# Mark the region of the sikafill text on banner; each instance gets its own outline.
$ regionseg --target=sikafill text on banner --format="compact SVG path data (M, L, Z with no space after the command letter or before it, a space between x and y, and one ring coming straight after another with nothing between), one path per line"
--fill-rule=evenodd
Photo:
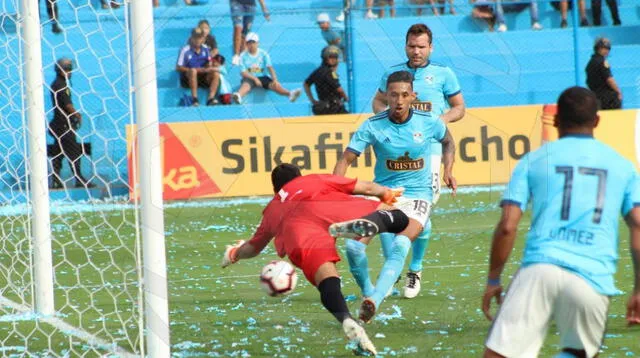
M284 162L292 163L300 167L304 173L330 173L359 125L369 117L365 114L288 118L284 119L228 120L169 123L161 123L164 199L180 199L264 195L272 194L270 172L277 165ZM460 185L506 184L514 167L523 155L538 148L543 141L554 140L557 136L553 124L554 106L523 106L468 109L464 119L448 126L455 140L457 152L454 173ZM636 110L603 111L596 136L636 163ZM360 156L346 175L372 181L375 158L370 150ZM128 136L129 176L131 187L135 187L132 172L132 153L134 138Z

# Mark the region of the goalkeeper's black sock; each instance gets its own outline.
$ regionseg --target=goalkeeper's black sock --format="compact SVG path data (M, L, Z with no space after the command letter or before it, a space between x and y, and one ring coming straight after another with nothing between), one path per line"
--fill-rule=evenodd
M346 319L351 317L345 300L340 288L340 278L336 277L329 277L320 282L317 287L320 292L322 304L328 311L332 313L337 320L341 323Z
M409 218L405 213L397 209L392 210L378 210L361 218L369 220L375 223L378 227L380 233L384 232L395 233L400 233L408 226L409 222Z

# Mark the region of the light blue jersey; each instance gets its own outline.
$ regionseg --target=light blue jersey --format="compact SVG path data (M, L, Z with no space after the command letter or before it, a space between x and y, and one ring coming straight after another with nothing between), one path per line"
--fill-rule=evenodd
M430 62L423 67L415 68L410 67L407 62L391 66L382 77L379 86L379 90L382 94L386 92L387 79L390 74L399 71L407 71L413 74L414 78L413 84L413 88L417 96L417 101L413 104L413 108L419 110L427 112L437 118L449 109L448 99L453 96L457 95L461 90L457 77L449 67ZM433 154L442 155L442 148L440 143L433 141Z
M271 60L269 54L265 51L261 49L257 49L257 53L254 55L250 54L248 51L244 51L241 55L241 61L240 66L242 72L246 71L253 75L257 77L267 76L271 77L267 68L272 66Z
M613 278L618 258L618 221L620 213L624 216L635 206L640 205L640 178L633 164L608 146L590 136L570 135L545 145L523 157L513 172L511 180L504 194L502 203L517 204L524 211L530 198L532 202L532 221L527 238L523 260L524 266L536 263L551 263L570 270L585 278L600 294L613 295L618 293Z
M388 111L381 112L365 121L353 135L347 149L359 156L370 144L376 156L376 162L374 170L375 182L390 187L405 187L404 196L410 198L425 199L431 201L433 194L430 184L431 140L443 141L447 130L445 124L437 117L432 117L428 113L416 110L411 110L407 121L400 124L393 122L388 115Z

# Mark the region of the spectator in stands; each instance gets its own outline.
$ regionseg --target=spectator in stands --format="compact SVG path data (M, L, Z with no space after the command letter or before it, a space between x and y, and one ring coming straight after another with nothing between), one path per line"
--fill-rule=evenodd
M209 49L211 57L216 56L219 52L216 39L211 33L211 28L208 21L205 19L203 19L198 22L198 28L204 33L205 37L205 41L204 43Z
M51 22L52 30L53 33L58 34L62 32L62 30L59 25L58 9L57 4L57 0L44 0L46 1L46 5L48 17Z
M77 142L76 137L76 131L81 127L82 121L82 116L75 108L72 102L70 87L70 80L73 69L73 64L71 60L67 58L61 58L56 63L55 67L56 77L50 88L54 114L53 118L49 123L49 133L54 139L54 150L50 154L52 157L53 177L51 189L63 189L65 186L60 174L62 166L62 161L65 157L70 165L76 180L75 187L83 187L88 188L96 186L83 177L81 171L81 158L84 153L82 144Z
M496 20L496 16L493 9L493 5L491 0L471 0L473 5L472 16L473 18L480 19L486 21L488 25L488 29L490 32L494 31L494 27Z
M259 36L252 32L247 34L246 39L246 50L242 53L240 62L242 81L238 92L233 94L233 99L235 103L241 104L244 96L251 91L254 87L270 89L279 94L284 96L288 96L290 101L293 102L299 97L301 90L297 89L290 91L286 89L278 82L275 70L272 65L269 54L265 50L258 48Z
M324 48L321 53L322 63L305 81L304 86L305 92L310 101L313 105L312 110L315 115L329 114L339 114L348 113L343 103L348 101L348 97L341 86L337 72L339 54L340 50L335 46L331 45ZM311 85L314 85L318 96L318 100L315 99L311 91Z
M197 94L198 87L205 88L209 88L209 92L207 101L207 105L215 105L215 96L218 89L220 78L218 69L212 66L209 48L204 44L205 40L204 32L198 28L194 28L192 32L188 45L184 46L179 55L176 67L176 71L180 73L180 82L182 87L191 89L192 101L192 106L198 106L199 102Z
M567 17L569 6L569 1L565 0L560 1L552 1L552 6L560 10L561 14L561 28L566 28L568 25L567 21ZM580 26L589 26L589 24L586 15L586 11L585 0L578 0L579 12L581 20L580 21ZM574 0L571 0L571 6L573 6Z
M520 3L513 3L502 5L502 0L496 0L496 20L498 24L497 32L504 32L508 30L507 26L505 22L504 13L507 12L519 12L528 7L530 8L531 28L534 30L540 30L543 28L538 21L538 7L537 0L514 0Z
M331 27L329 14L325 13L320 13L317 17L317 23L321 30L321 34L324 39L327 43L327 45L332 45L337 46L340 50L343 55L344 53L344 44L343 39L344 35L344 31L337 29Z
M423 7L420 5L425 5L427 2L427 0L410 0L410 4L415 5L416 13L417 16L421 16L423 11Z
M429 0L429 2L432 7L433 13L437 16L445 13L445 0ZM453 2L453 0L449 0L449 10L450 14L454 15L455 14L455 10Z
M376 5L378 8L378 17L382 19L385 15L385 7L388 6L389 8L389 14L392 18L396 16L395 1L396 0L376 0Z
M606 61L611 49L611 42L606 38L598 38L594 45L594 52L586 68L586 73L587 77L586 81L588 86L596 95L598 99L600 109L620 109L622 106L622 101L623 97L620 89L612 75L609 63Z
M256 12L256 0L230 0L230 5L231 15L234 27L233 36L233 46L234 54L232 58L232 65L236 66L240 66L240 55L243 50L243 46L245 42L244 38L251 28ZM266 20L270 21L270 16L264 0L258 0L262 9L263 14Z
M374 14L373 9L373 1L375 0L365 0L365 4L367 11L365 15L365 19L377 19L378 15ZM336 21L340 22L344 22L345 14L343 10L336 18ZM352 0L348 0L346 4L347 7L351 7L351 1L354 1Z
M217 69L219 74L219 78L220 82L218 92L216 98L216 104L219 103L227 105L232 103L232 88L230 83L227 78L228 78L228 74L227 70L225 66L225 57L220 54L216 54L216 55L212 57L212 66Z
M602 0L591 0L591 5L593 21L593 26L601 26L601 18ZM621 25L618 8L617 0L606 0L607 5L610 11L614 26L618 26Z

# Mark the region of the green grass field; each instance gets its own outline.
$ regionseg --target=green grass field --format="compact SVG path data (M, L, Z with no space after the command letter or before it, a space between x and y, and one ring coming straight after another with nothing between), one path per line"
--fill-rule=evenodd
M282 298L270 298L259 287L258 274L264 264L277 257L271 245L259 256L222 270L219 266L225 245L249 237L258 224L265 199L236 200L167 205L165 213L172 351L175 357L213 356L226 357L347 357L352 355L340 326L321 305L317 291L300 275L299 285L292 295ZM485 284L491 234L499 215L498 202L501 191L461 193L456 199L444 194L433 216L433 233L425 259L421 294L411 301L394 295L384 302L374 322L365 327L381 356L437 356L441 357L480 356L489 325L479 308ZM55 244L56 280L63 285L74 286L79 281L92 287L87 289L65 287L56 289L56 307L63 313L62 319L104 338L115 337L125 349L137 342L135 305L136 285L122 283L135 281L134 257L131 227L122 223L132 222L132 210L124 210L99 215L91 213L58 216L56 223L71 223L76 240L82 239L85 249L73 245L59 226ZM2 355L22 355L23 348L46 356L46 342L51 341L54 348L49 354L65 356L99 356L100 349L89 352L81 340L67 336L60 330L49 330L41 323L36 330L32 321L11 322L0 317ZM616 357L640 355L640 327L628 328L624 319L626 296L613 298L610 306L608 330L601 357ZM619 288L627 293L631 287L633 270L629 256L627 232L621 228L620 260L617 281ZM343 275L343 290L352 313L356 313L362 299L344 261L337 266ZM515 272L529 222L528 214L521 226L515 250L503 279ZM378 241L374 241L367 251L374 278L383 262ZM558 338L552 327L541 356L551 356L558 351Z

